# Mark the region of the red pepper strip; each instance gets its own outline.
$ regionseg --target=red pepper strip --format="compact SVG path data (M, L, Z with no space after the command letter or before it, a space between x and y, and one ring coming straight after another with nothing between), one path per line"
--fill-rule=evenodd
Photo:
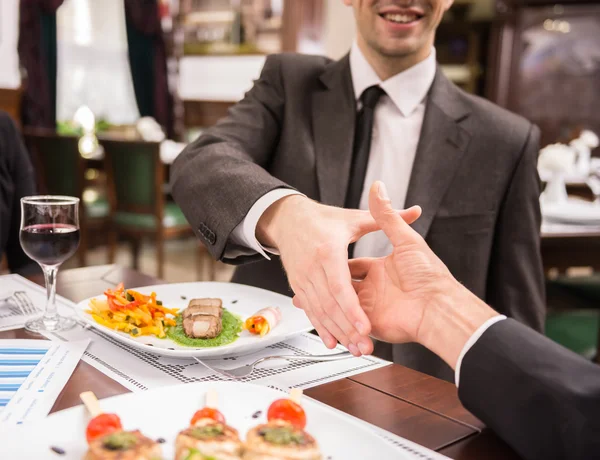
M122 309L131 310L141 305L141 302L139 301L133 301L123 306Z
M108 296L107 297L107 302L110 310L114 312L118 311L120 310L120 306L117 306L114 302L112 297Z

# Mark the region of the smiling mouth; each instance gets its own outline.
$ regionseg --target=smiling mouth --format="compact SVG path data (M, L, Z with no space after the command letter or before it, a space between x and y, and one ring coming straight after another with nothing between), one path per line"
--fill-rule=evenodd
M412 13L401 14L399 13L384 13L379 16L390 22L398 24L409 24L420 20L423 16L418 14Z

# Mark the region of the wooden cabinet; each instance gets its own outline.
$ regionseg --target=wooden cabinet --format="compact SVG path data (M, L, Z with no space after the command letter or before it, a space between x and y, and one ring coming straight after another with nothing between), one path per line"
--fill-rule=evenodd
M549 5L541 1L505 1L497 2L498 19L494 26L493 36L495 53L488 77L489 98L539 125L542 131L542 145L560 141L564 142L576 137L581 129L588 128L600 134L600 30L600 2L572 4L568 2Z

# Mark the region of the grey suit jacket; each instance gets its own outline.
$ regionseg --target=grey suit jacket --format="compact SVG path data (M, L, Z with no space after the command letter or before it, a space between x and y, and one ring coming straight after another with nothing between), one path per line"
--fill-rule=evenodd
M228 260L227 255L237 248L229 236L256 201L267 192L279 188L295 188L309 197L328 205L343 206L350 170L356 111L348 56L336 63L322 57L284 54L269 56L259 78L243 100L231 109L228 116L197 139L178 158L172 167L172 192L197 234L215 258L239 265L232 281L292 295L280 260L267 261L257 254ZM543 328L545 302L540 247L539 181L536 168L539 132L531 123L484 100L465 93L453 85L438 71L428 97L424 122L407 194L406 206L417 204L423 208L423 216L413 225L460 282L499 311L539 331ZM441 360L416 344L388 347L385 357L436 376L452 379L452 372Z

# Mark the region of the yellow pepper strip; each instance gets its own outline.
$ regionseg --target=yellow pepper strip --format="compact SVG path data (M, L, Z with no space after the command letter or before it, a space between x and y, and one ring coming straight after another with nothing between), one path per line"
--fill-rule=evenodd
M139 307L134 311L143 322L147 323L151 323L153 319L149 312L146 310L148 309L144 310L143 309Z
M173 319L168 318L164 320L164 324L167 326L176 326L176 321Z
M166 314L170 314L175 316L178 314L178 310L176 309L170 309L165 307L161 305L157 305L152 307Z
M159 332L158 336L161 338L165 336L166 335L164 330L163 321L160 319L155 319L154 323L157 328L158 328Z
M161 338L163 338L159 336L159 331L157 327L153 326L146 326L148 327L144 327L140 328L140 335L156 335L160 337Z
M115 300L120 304L123 306L127 305L130 302L125 299L127 298L125 298L120 295L115 295Z
M118 312L120 313L114 313L113 316L113 320L121 322L125 322L126 320L127 314L122 312Z
M113 327L112 323L99 316L95 314L92 314L93 319L98 323L112 329Z

